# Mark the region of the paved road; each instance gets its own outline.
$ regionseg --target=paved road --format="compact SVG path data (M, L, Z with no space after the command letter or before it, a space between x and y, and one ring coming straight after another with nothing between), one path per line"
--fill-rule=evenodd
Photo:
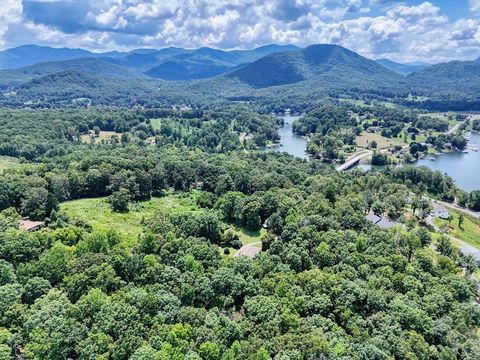
M432 216L428 216L426 219L426 222L435 229L438 233L443 234L449 238L456 244L457 244L462 252L467 253L476 253L480 252L480 250L477 248L469 244L458 238L452 236L446 233L443 233L441 229L434 224ZM478 255L473 257L477 260L479 260Z
M347 170L356 164L363 159L373 154L373 152L369 150L363 150L359 152L348 158L346 162L336 167L336 170L340 172L343 171Z
M480 212L473 211L460 206L459 205L446 202L439 200L433 199L426 196L424 197L427 199L436 202L448 208L454 209L472 217L479 219L480 219Z

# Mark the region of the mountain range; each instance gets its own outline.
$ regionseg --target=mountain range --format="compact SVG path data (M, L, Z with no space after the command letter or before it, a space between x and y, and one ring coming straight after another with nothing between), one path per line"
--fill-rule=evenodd
M377 59L376 62L384 67L385 67L397 73L405 76L413 73L419 70L421 70L429 66L430 66L430 64L424 63L400 63L392 61L388 59Z
M5 96L0 98L3 103L20 105L31 100L43 102L59 99L93 98L98 97L97 102L108 103L112 99L123 97L123 101L131 101L145 97L169 104L172 97L183 103L194 98L201 99L247 99L261 97L308 99L312 97L367 94L389 98L405 99L410 94L419 95L423 98L453 101L467 101L480 104L480 59L473 61L456 61L428 66L424 64L401 64L383 60L374 61L338 45L320 44L305 47L270 45L251 50L223 51L209 48L185 49L172 47L158 50L152 49L139 49L126 53L114 52L99 54L79 49L56 49L45 47L26 46L0 52L0 65L5 66L17 56L16 65L29 64L18 68L0 70L0 86ZM30 64L38 60L43 62Z
M68 60L89 58L102 60L121 67L134 69L151 77L167 80L190 80L208 78L218 75L243 64L249 63L273 52L298 50L298 47L291 45L278 45L272 44L249 50L241 50L225 51L205 47L197 49L186 49L171 47L158 50L154 49L138 49L125 53L119 52L95 53L80 49L41 47L33 45L26 45L0 52L0 69L15 69L47 62L59 62ZM63 63L58 66L63 67Z
M337 45L320 44L322 45L313 45L301 50L287 52L273 53L228 74L228 76L233 77L255 88L261 88L296 83L311 79L321 80L325 82L338 80L345 84L353 82L358 83L372 82L376 84L383 83L396 83L401 81L400 75L354 52Z

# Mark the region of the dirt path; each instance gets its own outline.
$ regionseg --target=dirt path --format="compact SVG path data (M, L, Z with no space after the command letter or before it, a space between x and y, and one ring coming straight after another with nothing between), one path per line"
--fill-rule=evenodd
M452 128L448 130L445 134L452 134L456 132L461 124L455 124Z

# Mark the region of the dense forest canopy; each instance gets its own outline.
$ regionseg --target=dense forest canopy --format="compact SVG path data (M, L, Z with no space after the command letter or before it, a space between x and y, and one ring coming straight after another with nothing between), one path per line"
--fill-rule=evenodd
M277 139L277 117L259 115L240 105L199 110L93 108L68 110L1 110L1 153L24 161L0 174L0 294L0 354L6 359L14 355L29 359L319 359L474 359L480 351L477 332L480 322L480 309L475 303L478 283L471 277L476 265L459 253L445 237L438 253L431 248L433 234L404 215L411 203L423 209L422 194L447 200L463 195L450 178L426 168L403 167L377 174L356 171L342 175L316 162L296 159L285 154L261 153L255 149ZM64 201L102 197L116 211L127 216L140 205L155 198L168 202L190 201L188 209L172 212L161 208L141 220L138 237L110 229L104 232L92 227L89 220L73 217L61 209ZM357 124L347 111L356 107L327 105L315 109L293 126L299 132L324 134ZM243 245L231 227L262 233L260 254L254 258L229 256L231 250ZM366 220L365 213L380 208L407 227L394 230L381 230ZM21 215L47 222L45 229L30 233L17 227ZM407 122L410 115L384 110L385 125ZM478 200L473 193L468 201Z

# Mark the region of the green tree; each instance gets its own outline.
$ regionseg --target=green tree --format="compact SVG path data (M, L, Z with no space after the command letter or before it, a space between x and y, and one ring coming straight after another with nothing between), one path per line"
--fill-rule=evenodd
M463 229L462 226L464 222L464 217L463 213L460 213L458 220L458 225L460 229Z
M113 211L118 212L128 212L129 210L129 205L131 197L129 192L128 190L124 188L120 188L119 190L113 193L108 197L107 201L110 205Z

